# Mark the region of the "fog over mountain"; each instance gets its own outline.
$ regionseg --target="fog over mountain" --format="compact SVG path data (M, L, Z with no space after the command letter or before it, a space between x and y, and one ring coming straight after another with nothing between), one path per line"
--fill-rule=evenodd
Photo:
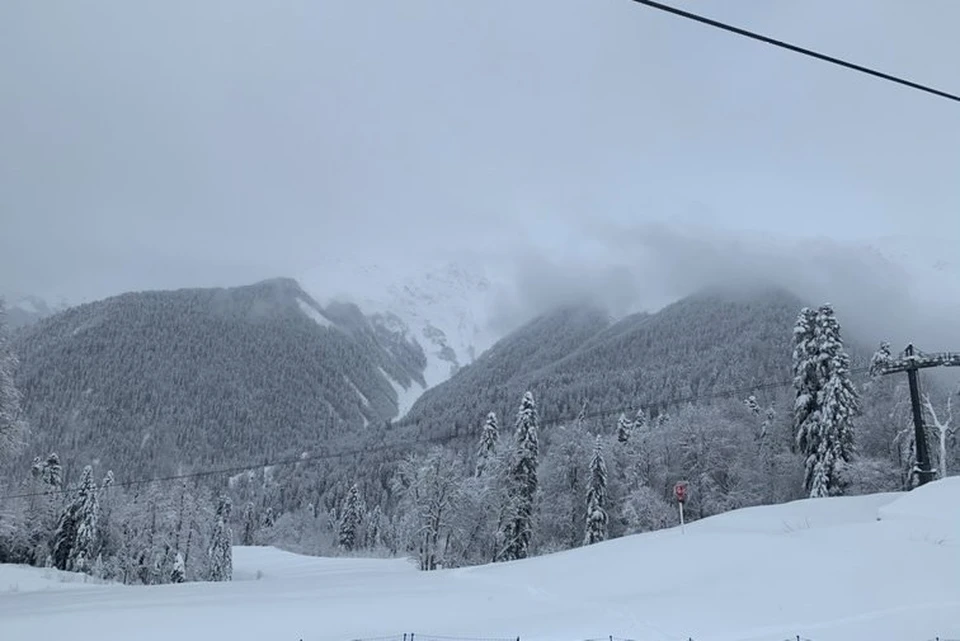
M959 146L954 104L693 24L627 2L587 3L571 0L458 4L421 0L375 9L352 2L288 3L276 6L245 0L224 4L173 3L160 10L113 0L96 0L79 7L13 2L0 10L0 74L13 89L0 95L0 291L19 291L49 300L90 301L132 290L242 285L282 276L299 278L339 258L357 270L373 264L407 272L436 259L504 273L505 292L491 306L497 336L563 300L596 298L616 314L656 308L710 281L768 275L860 313L893 338L924 330L923 344L947 342L941 323L955 311L960 233ZM960 85L954 33L960 5L942 0L923 13L894 0L775 2L710 6L710 16L949 90ZM890 266L865 249L878 244L895 263ZM347 272L335 290L351 291Z
M582 229L582 249L559 255L529 255L515 261L516 284L511 296L500 299L499 319L506 326L515 319L535 314L557 304L585 300L604 306L617 316L636 311L653 311L672 301L710 286L782 286L808 301L829 301L837 307L838 313L862 335L888 338L895 344L911 340L930 345L929 349L949 349L951 336L956 339L955 320L960 314L960 265L950 240L886 238L869 243L850 243L826 238L794 239L703 224L597 225Z

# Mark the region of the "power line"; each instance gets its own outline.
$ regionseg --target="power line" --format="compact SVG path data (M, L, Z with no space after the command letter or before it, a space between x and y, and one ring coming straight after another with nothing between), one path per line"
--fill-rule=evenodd
M437 437L357 448L334 452L300 456L255 464L242 465L160 477L139 479L112 483L112 487L133 487L225 475L232 475L269 467L277 467L349 457L392 450L409 449L421 445L445 444L466 435L456 430ZM710 394L677 397L641 404L640 407L666 408L702 401L727 399L751 392L782 388L793 385L793 379L744 386ZM0 501L67 494L73 492L74 488L59 489L0 496ZM636 410L636 406L630 406L584 413L583 419L600 418ZM567 416L541 421L541 427L552 426L575 421L579 416ZM850 369L851 374L867 373L869 367Z
M863 73L921 91L954 101L960 102L960 96L950 93L844 60L808 49L724 23L712 19L651 0L632 0L633 2L739 35L839 66Z

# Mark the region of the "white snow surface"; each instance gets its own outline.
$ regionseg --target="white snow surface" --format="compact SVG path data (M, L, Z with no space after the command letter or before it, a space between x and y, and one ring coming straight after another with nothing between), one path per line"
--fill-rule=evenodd
M391 313L398 317L425 351L428 363L424 374L428 389L444 381L451 376L450 363L439 356L444 343L454 351L459 366L468 365L500 337L490 329L490 316L495 289L489 269L443 260L412 260L396 264L370 264L358 265L352 261L330 257L323 262L300 276L298 281L307 293L323 304L332 300L343 300L355 303L366 314ZM444 339L439 340L430 338L431 328L442 331ZM422 391L419 385L413 389Z
M0 637L5 641L33 640L40 630L67 630L72 641L150 640L346 640L414 632L423 635L517 638L533 641L569 641L617 636L643 641L781 641L799 636L814 641L919 641L960 637L960 478L950 478L905 494L810 500L778 506L745 509L668 530L622 538L588 547L518 562L425 573L403 560L308 558L270 548L234 548L235 580L231 583L133 587L116 585L76 587L50 578L45 589L0 593ZM0 565L0 584L42 582L45 570Z
M36 568L27 566L0 564L0 604L8 594L43 591L79 589L101 586L105 583L85 574L61 571L53 568Z

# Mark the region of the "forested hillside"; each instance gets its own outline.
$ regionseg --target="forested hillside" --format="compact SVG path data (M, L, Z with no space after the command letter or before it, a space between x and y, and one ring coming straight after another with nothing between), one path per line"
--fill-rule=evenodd
M794 419L796 327L803 302L782 291L706 291L657 311L613 321L597 308L570 306L542 315L499 341L475 362L423 396L400 423L387 422L397 414L397 390L421 379L426 360L403 326L384 316L368 319L354 305L319 306L292 281L278 279L243 288L130 294L69 310L20 333L14 344L22 360L16 379L23 393L24 413L33 431L24 456L59 451L62 457L15 468L20 490L53 484L44 472L55 459L56 482L83 492L74 475L90 463L97 477L111 467L123 479L139 479L175 469L194 470L262 460L265 464L232 476L212 475L192 482L189 494L201 503L185 508L186 486L159 484L116 497L127 529L101 544L124 581L160 582L175 576L183 520L191 510L204 514L199 540L222 540L229 525L237 542L271 544L310 553L410 554L426 569L503 560L558 550L673 524L672 488L678 480L689 483L688 515L695 519L744 506L793 500L805 496L804 452L799 450ZM910 487L914 453L904 381L890 377L869 379L859 371L852 382L851 420L843 419L848 448L832 465L831 492L861 493ZM59 530L51 519L73 503L42 505L28 498L15 509L7 555L41 564ZM855 366L867 361L866 351L841 336L831 308L823 307L825 345L844 378L848 351ZM221 576L219 561L209 555L187 569L187 577ZM150 518L146 546L130 538L131 527ZM228 493L237 509L227 509L211 490ZM275 466L276 458L308 453L307 457ZM151 511L180 503L157 522ZM953 470L957 455L952 445L944 460ZM124 547L141 550L131 561Z
M429 434L456 425L477 425L488 411L511 412L519 390L531 389L540 401L545 419L576 415L585 401L591 410L626 407L651 409L656 402L681 397L689 397L790 377L792 327L802 301L783 291L767 290L748 294L713 291L686 298L652 314L634 314L610 326L602 314L586 309L565 309L541 317L498 343L472 366L423 395L404 420Z
M582 545L589 512L590 479L598 476L597 451L605 460L605 530L607 537L662 527L676 519L669 503L675 481L691 482L690 518L698 518L741 506L792 500L803 496L803 462L795 446L793 386L759 387L767 383L793 380L794 325L803 302L780 290L750 292L712 291L684 299L654 314L638 314L612 324L604 313L588 307L566 307L539 317L509 335L446 383L427 392L400 424L379 435L376 449L320 463L291 466L245 476L233 486L239 501L250 503L257 514L273 514L256 535L261 540L312 552L335 553L351 496L360 495L368 510L355 529L363 531L361 547L420 553L428 567L439 554L450 565L492 560L503 496L508 488L520 398L532 389L540 420L537 525L528 546L531 554ZM845 470L849 493L892 490L909 485L911 460L904 382L890 378L871 381L860 373L855 378L863 397L863 411L854 429L857 460ZM445 543L426 544L417 533L430 524L416 520L426 513L444 521ZM868 358L855 341L849 341L856 365ZM721 400L709 398L732 389L740 392ZM656 405L682 396L689 401Z
M425 358L420 347L373 325L351 304L322 308L291 280L279 279L231 289L191 289L132 293L73 308L44 320L18 334L13 348L21 360L16 382L23 395L24 413L32 429L28 455L58 451L65 459L102 464L138 476L269 458L308 450L331 438L340 443L361 437L367 425L381 426L398 414L397 389L421 381Z

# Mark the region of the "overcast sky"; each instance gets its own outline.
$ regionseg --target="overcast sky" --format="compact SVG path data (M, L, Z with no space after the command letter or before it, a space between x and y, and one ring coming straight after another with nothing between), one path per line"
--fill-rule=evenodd
M680 281L761 270L774 258L796 281L812 245L829 255L814 278L831 283L834 269L856 290L877 267L856 259L857 275L846 275L845 248L902 235L936 240L951 259L960 245L960 105L798 56L651 10L626 0L343 1L168 0L164 2L5 0L0 9L0 289L85 299L143 288L241 284L262 278L303 273L331 254L362 262L471 252L491 260L514 260L530 274L592 273L629 300L650 261L667 262ZM960 92L960 4L953 0L701 2L673 3L952 92ZM903 276L897 292L923 285Z

